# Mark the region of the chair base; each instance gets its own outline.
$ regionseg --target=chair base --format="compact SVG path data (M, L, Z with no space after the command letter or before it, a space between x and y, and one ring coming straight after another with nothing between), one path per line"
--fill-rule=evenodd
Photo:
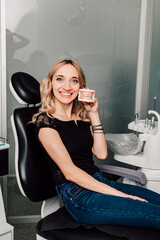
M47 240L47 239L40 236L41 235L36 234L36 240Z

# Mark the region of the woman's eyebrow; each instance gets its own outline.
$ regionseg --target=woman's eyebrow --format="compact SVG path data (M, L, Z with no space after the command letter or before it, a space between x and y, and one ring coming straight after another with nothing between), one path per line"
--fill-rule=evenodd
M65 77L62 75L56 75L56 77Z
M62 75L57 75L54 77L65 77ZM73 78L76 79L74 78L79 79L78 77L74 76L71 77Z

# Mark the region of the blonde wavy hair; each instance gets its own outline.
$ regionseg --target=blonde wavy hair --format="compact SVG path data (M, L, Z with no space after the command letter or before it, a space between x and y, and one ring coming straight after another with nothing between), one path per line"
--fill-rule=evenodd
M40 113L45 112L46 112L49 117L52 117L48 114L52 113L53 114L55 110L54 96L52 86L52 78L57 71L58 70L63 66L69 64L75 67L78 73L80 88L85 88L86 86L86 81L84 73L82 69L79 64L75 61L71 59L63 59L65 60L61 60L54 64L52 66L47 77L43 79L40 85L41 105L41 106L39 109L38 113L35 114L32 119L32 123L35 123L36 119L36 118ZM83 105L83 103L78 101L78 96L77 96L73 103L72 112L82 119L85 119L86 117L86 111Z

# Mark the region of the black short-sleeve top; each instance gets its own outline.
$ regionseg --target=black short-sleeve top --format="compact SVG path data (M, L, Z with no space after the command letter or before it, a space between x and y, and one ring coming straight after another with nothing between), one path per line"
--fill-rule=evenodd
M86 172L91 175L95 173L95 172L100 170L94 165L93 157L92 153L93 139L90 129L90 122L85 121L81 120L77 120L76 122L73 120L67 121L63 121L56 118L52 116L49 116L44 112L37 116L36 122L36 126L37 138L40 128L51 128L56 130L60 136L62 141L70 155L72 160L75 165ZM41 144L42 149L43 147L44 156L48 162L54 182L55 186L61 183L67 182L67 180L59 168L54 161L48 154Z

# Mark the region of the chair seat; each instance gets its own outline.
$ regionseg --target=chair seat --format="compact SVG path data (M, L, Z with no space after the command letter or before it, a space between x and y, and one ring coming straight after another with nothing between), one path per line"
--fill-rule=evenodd
M99 225L85 225L79 224L73 221L68 214L65 209L65 207L62 207L55 212L41 219L37 224L36 228L37 234L46 239L51 240L88 240L147 240L160 239L160 231L151 229L140 228L136 227L115 226Z
M93 228L91 232L89 229L85 229L85 228L81 226L75 229L68 228L64 229L58 229L47 231L40 231L40 223L38 223L37 226L37 234L44 238L44 239L53 240L92 240L127 240L127 238L121 237L117 237L110 234L105 233L100 231L95 228Z

